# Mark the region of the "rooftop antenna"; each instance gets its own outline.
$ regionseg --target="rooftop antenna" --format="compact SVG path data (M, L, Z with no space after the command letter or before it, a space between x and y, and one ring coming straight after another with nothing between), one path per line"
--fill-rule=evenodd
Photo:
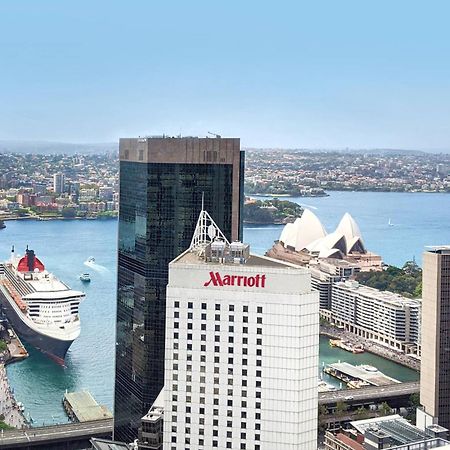
M216 138L221 138L221 135L208 131L207 133L210 135L214 136Z
M218 226L214 221L207 211L204 210L202 204L202 209L199 216L193 236L191 241L190 250L193 251L199 250L200 253L203 252L205 247L210 243L218 239L223 241L227 244L230 245L228 240Z

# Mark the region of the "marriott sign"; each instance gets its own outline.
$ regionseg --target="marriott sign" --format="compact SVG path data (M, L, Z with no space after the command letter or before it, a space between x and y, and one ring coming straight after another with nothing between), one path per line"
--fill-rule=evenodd
M209 272L210 279L204 283L205 288L206 287L211 285L216 286L241 286L246 287L265 288L266 276L265 274L258 274L254 276L230 275L228 274L222 275L218 272L213 272Z

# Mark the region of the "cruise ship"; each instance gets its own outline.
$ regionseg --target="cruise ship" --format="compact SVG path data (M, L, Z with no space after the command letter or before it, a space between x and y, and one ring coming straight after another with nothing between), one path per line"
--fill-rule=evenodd
M44 264L37 258L34 251L27 248L24 257L15 256L13 247L10 260L4 263L0 263L0 301L12 326L21 338L60 364L64 364L64 359L71 344L80 335L79 305L86 295L82 292L73 290L45 269Z

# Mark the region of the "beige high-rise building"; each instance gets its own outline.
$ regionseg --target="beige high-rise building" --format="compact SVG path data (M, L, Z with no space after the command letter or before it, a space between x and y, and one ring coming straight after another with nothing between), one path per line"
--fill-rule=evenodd
M434 422L448 429L450 428L450 245L432 247L423 254L423 294L421 334L422 348L420 391L420 400L426 415Z

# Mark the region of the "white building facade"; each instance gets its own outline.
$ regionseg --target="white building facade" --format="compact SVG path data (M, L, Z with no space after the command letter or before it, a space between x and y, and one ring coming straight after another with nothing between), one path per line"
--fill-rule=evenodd
M188 250L170 264L167 292L164 430L164 449L171 450L189 449L306 450L317 448L317 427L318 395L317 385L319 352L319 301L317 292L311 290L310 274L306 269L265 257L250 255L225 259L200 257L198 252Z
M376 340L383 344L408 353L418 353L420 349L420 331L421 299L410 299L397 294L361 285L355 281L335 282L332 287L331 304L331 321L338 325L365 338Z

